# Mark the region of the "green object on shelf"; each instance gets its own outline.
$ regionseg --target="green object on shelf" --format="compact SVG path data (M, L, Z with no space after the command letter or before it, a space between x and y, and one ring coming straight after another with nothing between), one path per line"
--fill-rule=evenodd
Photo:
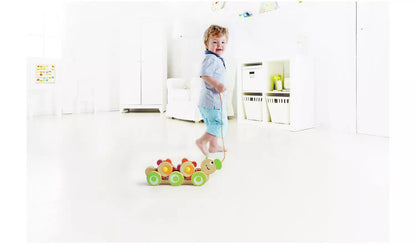
M282 74L278 74L273 76L272 77L272 90L276 90L281 91L285 89L284 84L284 76Z

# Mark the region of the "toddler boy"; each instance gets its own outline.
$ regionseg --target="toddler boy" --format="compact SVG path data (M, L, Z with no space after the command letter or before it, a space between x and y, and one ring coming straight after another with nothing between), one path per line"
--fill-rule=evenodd
M198 139L196 140L196 144L201 151L205 155L216 152L223 152L224 148L218 144L218 138L222 138L221 131L221 119L222 123L223 134L225 133L228 123L225 102L226 104L226 97L224 92L226 91L225 82L225 73L226 69L224 59L220 56L224 53L228 40L228 29L217 25L212 25L204 32L204 43L206 48L205 53L205 57L202 64L200 77L204 80L198 105L201 114L207 128L206 132ZM222 119L221 116L221 102L222 104Z

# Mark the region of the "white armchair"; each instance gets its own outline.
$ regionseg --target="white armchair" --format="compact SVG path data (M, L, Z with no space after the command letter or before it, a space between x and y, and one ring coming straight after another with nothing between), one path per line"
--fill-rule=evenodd
M198 107L198 103L201 86L201 78L193 78L188 81L184 79L180 78L168 78L167 81L168 98L166 110L166 116L170 118L175 118L184 120L188 120L198 122L202 120Z
M191 121L198 122L202 120L198 107L198 103L200 94L200 91L202 87L202 78L196 77L189 80L178 78L171 78L167 79L167 86L168 98L166 110L166 116L170 118L175 118L183 120L187 120ZM228 116L234 116L232 104L232 89L227 89L227 112Z

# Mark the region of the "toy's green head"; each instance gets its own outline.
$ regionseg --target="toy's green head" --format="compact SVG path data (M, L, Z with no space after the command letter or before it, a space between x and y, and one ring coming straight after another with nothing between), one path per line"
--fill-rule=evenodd
M212 174L213 173L217 170L221 169L222 168L222 164L220 160L218 159L213 160L208 158L206 158L201 164L201 169L204 173L208 174Z

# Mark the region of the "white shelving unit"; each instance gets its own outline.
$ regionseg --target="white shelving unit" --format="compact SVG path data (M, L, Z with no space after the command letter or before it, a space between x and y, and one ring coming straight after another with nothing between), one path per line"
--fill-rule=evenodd
M271 60L259 60L249 59L239 61L239 67L237 88L238 100L237 105L238 121L245 123L259 123L263 125L272 125L277 127L294 131L302 130L314 127L314 74L313 63L311 57L303 56L295 56L293 57L282 57ZM272 80L272 76L278 74L283 74L284 78L284 85L287 90L279 91L273 90ZM270 109L266 101L271 102ZM280 114L271 114L271 112Z

